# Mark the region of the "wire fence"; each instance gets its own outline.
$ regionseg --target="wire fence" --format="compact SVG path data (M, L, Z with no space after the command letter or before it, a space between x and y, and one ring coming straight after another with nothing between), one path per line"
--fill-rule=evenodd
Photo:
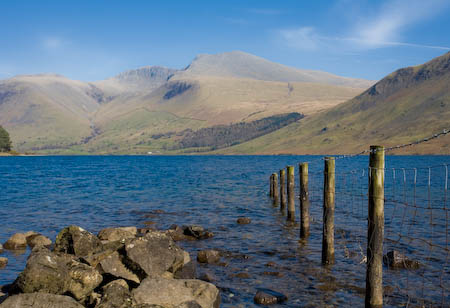
M389 159L384 169L377 171L384 172L384 225L383 248L383 304L387 307L450 307L449 221L450 197L448 193L450 164L417 167L405 164L400 169L397 165L389 166ZM370 168L347 170L344 158L351 158L365 154L370 151L365 151L352 155L336 156L335 191L335 208L334 225L336 262L345 262L355 276L353 280L359 282L360 291L363 292L367 265L369 182ZM309 187L310 215L311 224L323 225L324 171L315 171L308 174ZM413 143L387 148L386 151L419 144L449 133L448 129L443 132ZM320 164L325 158L319 158L309 162L309 164Z

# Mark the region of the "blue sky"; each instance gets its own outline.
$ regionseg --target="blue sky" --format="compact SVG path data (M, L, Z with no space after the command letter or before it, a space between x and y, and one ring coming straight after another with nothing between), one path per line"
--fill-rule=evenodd
M303 1L299 0L263 1L224 0L220 1L113 1L44 1L0 1L0 79L11 77L18 74L32 74L46 72L58 73L74 79L91 81L107 78L125 70L147 65L160 65L176 68L183 68L198 54L241 50L280 63L299 68L321 70L344 76L373 79L379 79L398 68L423 63L450 50L450 0L385 0L379 1L357 0Z

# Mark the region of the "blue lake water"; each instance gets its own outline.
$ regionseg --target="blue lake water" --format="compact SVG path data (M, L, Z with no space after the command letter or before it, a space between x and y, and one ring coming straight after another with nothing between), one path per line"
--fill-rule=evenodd
M231 252L235 256L223 259L227 266L198 266L199 273L207 272L215 276L215 282L221 289L223 307L253 306L253 297L258 288L271 288L285 293L289 299L284 305L291 307L322 307L328 305L343 307L362 306L364 302L365 274L364 258L367 239L367 155L336 160L336 264L331 267L321 267L323 161L318 156L100 156L56 157L0 157L0 242L4 243L13 233L34 230L54 239L58 231L71 224L78 225L94 233L105 227L120 226L145 226L145 221L152 220L157 228L166 229L171 225L199 224L215 233L214 238L196 242L178 243L195 257L197 249L220 248ZM418 271L384 269L385 307L403 307L408 303L449 307L450 274L448 244L448 211L450 204L445 186L449 179L445 164L450 164L450 156L386 156L385 252L389 249L397 249L424 265ZM298 194L298 162L310 161L311 235L307 242L299 242L299 224L286 223L286 215L273 206L268 194L270 174L288 165L294 165L296 169L296 195ZM28 253L17 254L7 251L1 255L9 258L9 264L0 273L0 285L11 283L24 267ZM242 215L253 219L250 225L236 225L236 219ZM149 219L147 214L157 209L163 212ZM247 272L250 278L238 278L234 274ZM298 222L298 200L296 196L296 217ZM270 275L270 272L279 272L277 276Z

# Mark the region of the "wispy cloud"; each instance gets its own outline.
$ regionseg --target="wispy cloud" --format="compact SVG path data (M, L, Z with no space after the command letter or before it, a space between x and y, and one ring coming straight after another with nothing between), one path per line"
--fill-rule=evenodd
M446 0L395 0L381 6L375 14L361 19L351 25L350 30L345 33L341 36L332 35L320 32L315 28L311 26L304 26L292 29L283 29L278 31L278 36L289 46L301 50L315 50L321 47L332 47L335 49L348 51L373 49L397 46L450 50L450 47L444 46L415 43L408 42L403 40L404 33L411 27L415 26L428 19L432 18L450 6L450 1Z
M54 51L59 50L63 48L69 44L69 41L60 37L52 36L46 36L40 40L41 47L49 51Z
M421 47L440 48L440 46L433 46L407 43L402 41L402 33L410 27L415 25L420 22L430 18L436 15L450 5L448 0L396 0L383 5L377 15L370 20L360 22L356 25L353 36L354 41L369 48L374 48L386 46L399 45L415 47Z
M320 45L322 45L324 40L316 32L315 28L311 27L301 27L296 29L287 29L279 31L281 38L285 41L287 45L293 48L301 50L306 50L310 51L318 49Z

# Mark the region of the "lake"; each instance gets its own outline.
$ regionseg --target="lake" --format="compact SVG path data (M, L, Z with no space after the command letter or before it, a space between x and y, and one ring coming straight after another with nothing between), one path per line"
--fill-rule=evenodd
M72 223L95 233L105 227L124 226L144 227L147 220L152 220L158 229L166 229L173 224L183 225L199 224L216 234L212 239L194 242L177 242L195 257L198 249L219 248L231 253L222 259L228 266L198 265L199 274L207 272L216 278L215 284L221 289L223 307L253 306L253 297L258 288L271 288L285 293L289 299L283 306L296 307L314 307L330 305L342 307L362 306L364 302L365 268L364 258L367 239L367 176L368 156L360 156L336 160L336 265L328 267L321 267L323 161L317 156L52 156L48 157L0 157L0 240L3 244L12 234L31 230L39 232L54 240L58 231ZM396 249L425 265L417 270L400 270L384 269L385 307L403 307L408 302L449 306L450 272L448 246L448 210L450 206L445 185L449 177L445 164L450 164L450 156L386 156L385 251ZM274 207L268 195L270 174L288 165L295 165L296 195L298 195L298 162L310 161L311 235L307 242L299 242L299 224L286 223L286 215ZM24 268L29 251L17 256L7 251L1 255L9 258L9 264L0 273L0 285L11 283ZM236 225L236 219L243 216L251 218L252 224ZM164 210L151 219L145 216L155 210ZM248 278L239 278L236 273L247 273ZM298 200L296 196L296 217L298 222Z

